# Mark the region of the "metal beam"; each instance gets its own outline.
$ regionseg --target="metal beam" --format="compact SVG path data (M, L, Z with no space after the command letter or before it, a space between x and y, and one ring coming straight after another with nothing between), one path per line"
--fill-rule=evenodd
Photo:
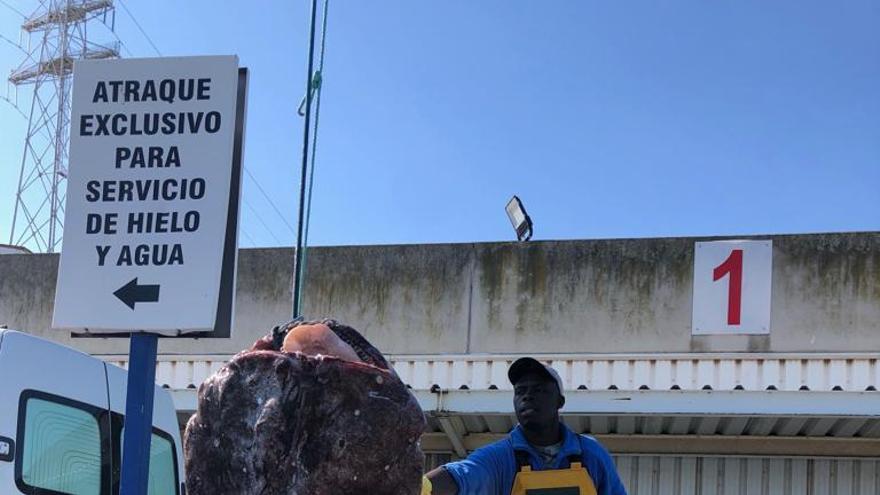
M615 455L733 456L793 457L880 458L880 439L851 438L847 439L835 438L781 437L772 436L670 435L593 435ZM442 433L426 433L421 436L421 448L427 452L453 452L454 448L446 435ZM505 438L505 434L478 433L465 436L462 440L466 450L470 452L489 443Z
M562 412L565 418L581 417L590 419L590 431L597 433L608 432L608 419L641 416L662 420L663 417L700 418L712 427L700 427L699 432L706 434L713 433L716 425L722 422L725 436L738 436L750 419L775 418L785 420L776 434L784 437L798 435L805 426L809 427L805 434L820 433L819 424L823 435L841 420L852 420L862 428L880 418L880 392L780 392L642 391L637 392L611 391L592 392L584 391L571 391L566 394L566 406ZM460 415L491 415L510 416L512 408L510 393L503 391L443 391L436 393L425 391L413 391L425 414L446 417ZM197 389L170 389L177 412L192 413L197 409ZM840 428L832 432L839 436L854 433L853 428ZM860 436L880 436L879 429L862 432ZM839 424L848 426L848 422Z
M22 26L23 30L29 32L54 28L60 24L79 22L83 21L89 13L95 13L99 11L108 10L113 7L111 0L99 0L95 1L87 1L79 3L68 2L64 8L55 9L44 13L37 17L26 20Z
M118 57L119 53L118 42L114 46L93 50L89 50L70 56L60 57L50 60L41 62L15 71L11 73L8 79L12 84L17 85L31 83L41 76L63 77L71 74L73 70L73 65L76 60L84 59L91 60L97 60L114 58Z
M880 418L880 392L814 391L719 391L703 390L635 391L605 390L599 391L575 390L566 392L566 402L562 415L667 415L736 416L791 416L871 418ZM414 394L423 410L442 413L487 414L510 414L512 410L512 392L499 390L440 390L435 392L415 389Z
M451 443L454 452L461 458L466 457L467 455L467 451L463 443L461 436L452 423L452 418L444 416L437 418L442 430Z

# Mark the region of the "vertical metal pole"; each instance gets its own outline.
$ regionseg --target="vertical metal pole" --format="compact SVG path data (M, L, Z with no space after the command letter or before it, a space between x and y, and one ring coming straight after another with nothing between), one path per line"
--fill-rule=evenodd
M24 209L22 194L22 185L24 180L25 170L27 160L29 139L31 138L33 130L32 128L33 124L34 113L38 96L37 92L40 88L40 84L36 82L29 115L29 123L26 138L26 142L21 162L21 166L15 204L10 235L9 245L17 245L18 243L15 237L15 231L17 216L20 207Z
M120 495L147 495L152 426L157 346L157 338L156 334L136 333L131 335L127 388L126 409L124 424Z
M312 87L316 20L317 0L312 0L309 41L308 66L306 88L306 97L305 118L303 138L302 163L299 202L297 241L295 255L293 292L293 319L299 317L301 312L300 303L302 250L303 250L303 225L305 192L307 173L309 141L309 133L312 99Z
M64 127L64 116L66 100L66 90L67 76L63 75L64 68L61 67L62 75L58 78L57 87L58 109L56 117L56 132L54 138L54 154L51 187L49 237L47 248L47 253L54 253L56 244L56 227L58 223L60 174L64 151L63 133ZM62 65L66 59L67 49L66 51L67 38L66 34L67 24L63 24L64 32L61 37L62 41Z
M63 6L64 11L63 20L58 24L60 44L59 42L60 55L56 62L59 76L56 85L58 104L54 141L54 155L51 182L50 212L48 241L46 252L51 253L55 252L56 238L56 228L58 221L58 204L59 174L63 158L64 149L63 136L63 127L66 97L66 89L67 77L65 73L65 65L68 53L68 25L71 2L67 0Z

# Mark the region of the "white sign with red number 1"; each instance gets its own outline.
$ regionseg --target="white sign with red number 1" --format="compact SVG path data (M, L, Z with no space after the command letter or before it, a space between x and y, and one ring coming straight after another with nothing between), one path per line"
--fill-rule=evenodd
M693 296L692 335L720 334L770 334L772 259L772 240L695 242Z

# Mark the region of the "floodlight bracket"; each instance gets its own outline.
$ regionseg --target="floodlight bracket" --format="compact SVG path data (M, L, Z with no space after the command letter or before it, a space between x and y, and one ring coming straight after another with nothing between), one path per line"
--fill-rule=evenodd
M530 240L533 234L533 223L531 219L518 196L514 195L508 203L505 209L512 224L516 232L518 241L523 242ZM513 213L517 211L522 214L522 219L517 223Z

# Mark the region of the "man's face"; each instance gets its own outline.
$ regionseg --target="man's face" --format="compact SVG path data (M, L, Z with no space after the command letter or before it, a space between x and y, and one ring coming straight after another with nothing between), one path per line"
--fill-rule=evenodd
M514 406L516 415L519 422L523 427L530 429L556 423L558 419L557 414L563 403L556 383L538 372L529 372L521 377L514 386Z

